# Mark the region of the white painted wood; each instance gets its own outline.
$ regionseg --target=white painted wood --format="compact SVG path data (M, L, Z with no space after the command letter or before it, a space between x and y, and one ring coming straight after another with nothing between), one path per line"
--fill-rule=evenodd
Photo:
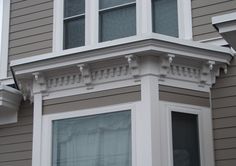
M42 131L42 94L40 93L36 93L38 94L34 94L34 99L33 116L33 141L32 158L32 166L41 166L41 151L42 143L41 145Z
M64 0L54 0L54 4L53 13L54 14L53 21L53 54L57 54L63 50L63 22L64 4Z
M1 79L5 79L7 78L8 64L8 47L9 33L9 29L10 11L10 0L1 0L0 3L0 39L0 81Z
M188 40L192 40L193 36L192 27L192 15L191 0L177 0L178 8L178 18L179 34L179 38Z
M51 166L52 158L52 122L53 120L57 120L69 118L79 117L93 115L106 113L119 112L117 111L131 110L131 114L132 138L132 166L136 166L136 145L137 147L136 140L136 130L137 132L136 124L137 124L136 120L137 116L136 109L136 103L131 103L127 104L123 104L112 106L100 107L98 108L81 110L69 112L61 113L46 115L43 116L42 143L42 153L41 160L42 162L40 166Z

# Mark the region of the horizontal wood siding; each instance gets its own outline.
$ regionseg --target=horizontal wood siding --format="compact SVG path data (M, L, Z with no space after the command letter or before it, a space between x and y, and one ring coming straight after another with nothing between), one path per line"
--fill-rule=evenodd
M215 38L220 36L219 34L212 25L211 19L212 17L220 15L229 13L234 12L236 11L236 1L234 0L192 0L192 13L193 21L192 19L193 29L193 36L194 40L204 40L212 38Z
M4 125L0 125L0 166L31 166L32 150L32 135L33 119L32 114L33 110L32 108L32 104L26 103L22 103L20 110L18 114L18 122L13 124Z
M13 60L42 54L52 52L52 45L53 23L53 0L11 0L10 24L9 45L9 60Z
M236 166L236 62L235 58L232 62L227 74L225 74L222 72L219 78L218 77L216 83L212 89L212 97L213 117L214 139L215 146L215 150L216 166Z
M74 111L84 109L94 108L99 107L117 104L132 102L141 100L141 93L140 86L131 86L133 87L120 88L116 89L97 92L86 94L61 98L48 100L44 101L43 106L43 113L46 114L56 113L70 111Z
M197 91L185 89L173 87L160 85L160 100L165 101L180 103L194 105L198 106L202 106L209 107L210 105L209 93Z

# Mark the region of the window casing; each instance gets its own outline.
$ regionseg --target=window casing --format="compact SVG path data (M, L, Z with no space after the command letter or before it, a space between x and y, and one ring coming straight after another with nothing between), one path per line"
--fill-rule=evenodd
M116 107L114 106L104 107L93 109L69 112L47 115L43 116L42 141L42 161L41 165L48 166L60 166L62 163L64 166L77 165L85 166L90 165L110 165L135 166L135 117L134 108L131 106L125 105Z
M106 41L106 45L117 43L118 44L122 38L135 38L140 39L146 35L150 35L154 32L153 27L157 26L152 19L153 13L159 14L164 13L160 22L166 22L171 29L166 28L167 25L161 27L158 33L166 35L178 37L184 39L192 40L192 31L191 8L191 0L168 0L168 3L172 4L174 1L174 5L169 6L175 9L170 13L166 13L163 9L157 12L153 12L154 4L166 5L160 0L148 0L144 2L143 0L121 0L117 1L101 0L95 0L92 2L89 0L82 0L85 2L81 5L85 5L83 12L78 12L68 17L64 13L66 12L61 13L66 7L64 2L69 1L69 0L60 0L54 1L55 5L54 12L55 17L54 22L54 27L53 48L54 52L60 52L64 49L79 47L82 50L84 46L87 48L94 48ZM73 32L75 26L79 27L77 33ZM168 18L172 16L171 20L164 18ZM72 3L77 1L70 0ZM127 42L130 39L126 39ZM75 33L75 35L71 34Z

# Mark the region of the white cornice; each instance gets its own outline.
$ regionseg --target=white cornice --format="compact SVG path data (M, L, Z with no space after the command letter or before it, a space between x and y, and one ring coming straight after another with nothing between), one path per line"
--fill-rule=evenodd
M89 63L109 59L125 56L131 54L137 55L139 56L153 54L157 55L163 53L172 54L189 59L207 61L211 60L217 63L224 63L228 64L232 57L230 49L196 42L184 40L179 39L162 35L153 34L151 37L144 37L140 38L136 37L132 37L110 42L100 43L97 47L89 48L86 47L67 50L57 54L49 54L43 55L11 61L10 65L14 70L16 75L32 74L33 72L44 71L64 67L84 63Z

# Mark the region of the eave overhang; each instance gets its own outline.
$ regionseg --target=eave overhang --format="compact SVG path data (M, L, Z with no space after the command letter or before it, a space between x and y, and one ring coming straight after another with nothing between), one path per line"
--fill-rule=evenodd
M183 40L171 37L155 34L150 35L152 36L138 37L132 37L125 39L120 40L120 42L115 42L115 44L111 44L108 42L101 43L95 47L88 47L78 48L62 51L64 52L53 53L16 60L10 62L10 67L14 70L16 77L27 77L27 75L32 75L32 73L62 68L76 65L84 63L88 63L112 59L123 57L130 54L140 56L153 55L160 56L168 54L172 54L182 59L187 59L193 61L206 62L210 61L214 61L216 65L229 64L232 57L232 53L230 49L200 43L192 41Z
M212 18L212 22L213 26L217 29L224 39L229 43L232 48L236 49L236 12L232 13L219 16L214 17Z
M0 125L4 124L15 123L17 122L17 115L19 108L21 102L22 96L21 92L15 89L8 86L2 85L0 85Z

